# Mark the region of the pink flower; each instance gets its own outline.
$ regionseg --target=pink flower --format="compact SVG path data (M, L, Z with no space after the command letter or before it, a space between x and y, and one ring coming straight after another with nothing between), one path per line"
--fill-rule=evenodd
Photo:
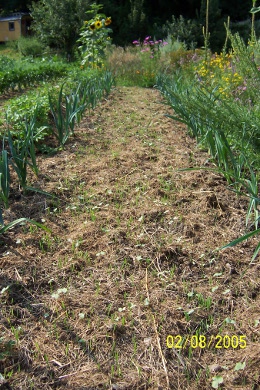
M139 41L136 40L131 43L135 44L139 44Z
M152 36L147 36L145 39L145 41L149 41L149 40L151 37Z

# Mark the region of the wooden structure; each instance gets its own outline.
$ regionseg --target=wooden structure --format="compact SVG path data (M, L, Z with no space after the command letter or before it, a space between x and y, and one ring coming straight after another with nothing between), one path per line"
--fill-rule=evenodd
M28 36L30 32L29 29L31 22L32 19L30 15L25 13L16 13L9 16L0 17L0 42L5 42L18 39L22 36Z

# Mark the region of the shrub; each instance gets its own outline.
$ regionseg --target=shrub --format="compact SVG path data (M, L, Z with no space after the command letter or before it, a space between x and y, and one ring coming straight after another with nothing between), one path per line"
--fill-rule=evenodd
M45 47L44 46L41 42L34 37L20 37L18 41L18 49L21 55L26 56L30 56L35 57L43 55Z
M22 89L22 87L26 88L39 83L40 81L44 81L52 79L59 77L63 75L67 72L68 67L66 64L59 62L36 62L30 63L21 61L16 63L14 67L9 70L6 69L4 72L0 72L0 92L6 92L10 90L15 90L15 88Z
M0 66L1 72L7 71L13 68L14 68L16 61L6 56L2 55L0 57Z

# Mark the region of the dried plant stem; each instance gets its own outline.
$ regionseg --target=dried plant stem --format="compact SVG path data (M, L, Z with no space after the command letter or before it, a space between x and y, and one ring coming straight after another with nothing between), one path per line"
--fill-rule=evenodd
M159 353L161 357L162 362L165 373L167 385L167 389L171 388L170 387L170 385L168 373L167 369L166 364L167 363L162 351L160 340L157 329L156 321L155 320L154 315L152 315L154 323L154 327L156 335L157 342L159 351Z
M165 373L167 385L167 389L171 388L170 387L170 385L168 373L167 369L166 364L167 363L162 351L160 340L157 329L157 326L154 315L152 315L153 320L154 324L154 328L156 336L157 343L159 352L162 362ZM149 303L150 301L150 299L148 285L148 272L146 267L146 277L145 279L146 287L147 299Z
M206 13L205 28L203 27L204 42L205 52L205 63L207 64L208 57L209 43L209 36L210 38L209 29L209 1L211 0L207 0L206 3Z

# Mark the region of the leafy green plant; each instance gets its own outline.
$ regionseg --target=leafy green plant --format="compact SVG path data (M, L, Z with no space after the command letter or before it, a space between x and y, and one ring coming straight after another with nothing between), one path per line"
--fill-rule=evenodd
M16 62L15 60L3 55L1 55L0 58L0 66L1 72L3 72L8 71L14 67L15 67Z
M7 104L4 104L3 109L4 107L5 117L3 115L3 122L6 121L11 133L15 139L21 138L22 139L25 133L26 123L28 120L36 115L35 120L36 121L35 126L37 127L37 131L34 135L35 143L43 140L47 133L48 124L48 120L49 106L47 92L47 86L41 86L41 88L36 90L15 98L8 100Z
M236 363L234 370L235 371L237 371L244 370L244 369L246 365L246 363L245 362L241 363L243 362L240 362Z
M42 0L35 2L30 2L30 13L33 20L32 25L32 29L38 39L46 45L60 50L71 58L73 55L80 28L84 20L86 10L89 8L89 0Z
M69 66L61 62L50 62L44 61L38 62L18 61L11 69L7 69L0 72L0 92L7 92L11 90L13 91L17 88L20 92L24 88L30 87L42 81L54 79L63 75L67 72L68 67Z
M0 339L0 361L5 359L6 357L11 356L12 356L13 351L16 344L17 343L13 340L5 340L2 336ZM0 378L1 380L1 376Z
M42 55L44 51L44 45L39 40L34 37L28 36L30 37L23 37L23 36L19 38L17 43L19 52L24 56L29 56L36 57Z
M255 42L256 41L255 24L255 14L259 12L260 12L260 7L256 7L256 4L257 0L252 0L252 9L250 11L252 15L251 20L251 42Z
M223 377L219 375L216 375L218 376L214 376L212 379L212 383L211 385L214 389L218 389L219 387L223 382Z
M201 27L193 20L184 18L181 14L179 18L177 18L172 14L172 20L165 23L162 27L162 31L165 35L169 36L173 39L185 45L188 49L193 49L196 45L198 40L200 40L201 31Z

